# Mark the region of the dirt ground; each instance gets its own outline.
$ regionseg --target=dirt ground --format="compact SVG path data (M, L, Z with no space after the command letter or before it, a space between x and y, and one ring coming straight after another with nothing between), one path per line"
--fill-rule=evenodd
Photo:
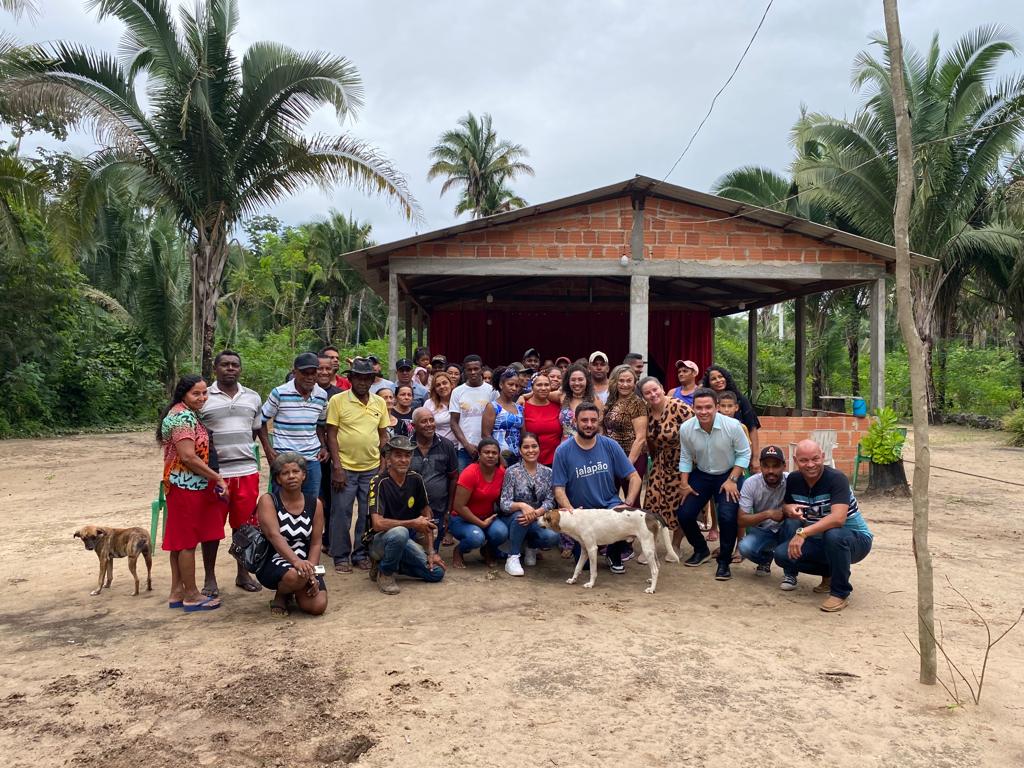
M808 576L794 593L780 592L778 568L769 579L755 578L751 564L736 565L731 583L714 582L712 569L665 565L656 596L642 594L647 569L632 562L623 578L602 570L593 592L565 584L570 562L551 556L520 580L475 562L436 585L404 582L399 597L381 596L363 573L327 576L330 604L324 618L271 618L268 592L248 595L233 587L233 562L224 552L217 571L225 596L221 610L191 615L166 608L169 568L163 552L155 558L153 591L133 598L126 562L117 560L112 590L91 598L98 562L71 534L83 523L147 526L161 459L148 433L0 443L0 750L8 766L170 766L465 765L589 766L612 760L623 766L1011 766L1024 763L1024 627L1007 637L991 657L982 703L954 707L942 688L917 684L917 657L903 633L915 634L915 588L908 501L866 500L861 506L876 536L873 552L855 569L852 605L839 615L821 613ZM931 541L936 573L936 608L948 649L965 669L979 669L985 629L946 585L947 576L1000 631L1024 603L1019 492L1015 487L938 471L933 476ZM1000 434L945 427L931 433L936 465L1024 482L1024 452L999 445Z

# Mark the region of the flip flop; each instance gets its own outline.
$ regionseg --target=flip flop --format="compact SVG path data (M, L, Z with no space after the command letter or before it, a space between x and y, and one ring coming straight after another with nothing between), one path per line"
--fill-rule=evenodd
M269 605L271 616L278 618L285 618L289 616L290 612L288 608L275 605L274 601L270 601Z
M211 605L216 598L208 597L206 599L194 605L183 604L182 607L185 612L195 612L215 610L221 606L219 602Z
M180 609L184 607L184 603L181 599L177 601L168 601L168 609Z
M236 584L236 587L248 592L253 593L261 591L262 587L261 585L251 582L246 582L242 584Z
M201 594L211 598L215 598L219 597L219 589L211 589L205 588L201 590Z

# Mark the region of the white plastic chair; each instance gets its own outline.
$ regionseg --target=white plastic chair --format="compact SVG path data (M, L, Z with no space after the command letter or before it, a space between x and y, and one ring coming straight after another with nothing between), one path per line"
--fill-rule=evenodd
M823 429L821 430L812 430L809 437L820 445L824 454L824 463L830 467L835 468L835 462L833 454L834 450L837 445L837 430ZM789 443L788 470L790 472L796 471L795 454L797 443Z

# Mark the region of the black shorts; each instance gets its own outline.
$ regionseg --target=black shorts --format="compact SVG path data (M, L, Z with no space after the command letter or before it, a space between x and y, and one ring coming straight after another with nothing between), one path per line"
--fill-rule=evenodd
M276 590L280 582L284 576L289 570L293 570L293 565L286 563L280 564L274 562L273 556L267 558L263 566L254 574L261 585L268 589L272 589ZM326 592L326 585L322 575L317 575L318 584L320 589Z

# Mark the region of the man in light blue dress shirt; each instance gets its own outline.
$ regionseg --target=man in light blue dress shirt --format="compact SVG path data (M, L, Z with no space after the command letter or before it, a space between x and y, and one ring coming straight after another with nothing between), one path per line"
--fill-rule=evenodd
M710 559L711 553L697 522L698 513L711 499L715 502L720 526L720 550L715 579L722 581L731 579L730 565L737 537L738 505L743 476L751 458L750 444L739 421L718 413L717 395L712 389L700 388L693 393L693 407L696 417L685 422L680 429L680 462L678 467L684 486L684 500L677 513L681 528L694 551L684 564L695 568Z

